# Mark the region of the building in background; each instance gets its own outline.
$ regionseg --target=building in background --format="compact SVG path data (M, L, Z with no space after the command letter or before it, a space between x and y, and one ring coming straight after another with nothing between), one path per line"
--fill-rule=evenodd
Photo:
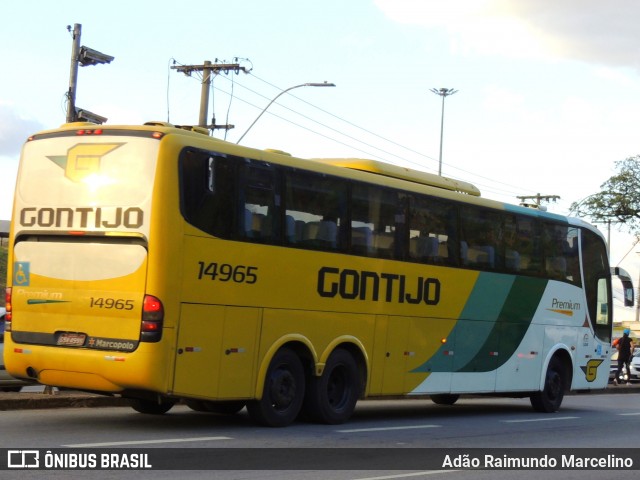
M10 227L10 221L8 220L0 220L0 246L4 246L7 245Z

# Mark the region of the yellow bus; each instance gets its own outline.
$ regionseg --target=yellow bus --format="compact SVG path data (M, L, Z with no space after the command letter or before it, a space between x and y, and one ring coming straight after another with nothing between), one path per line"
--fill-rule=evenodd
M268 426L287 426L299 416L330 424L348 421L359 398L427 394L438 404L453 404L461 394L487 394L529 397L535 410L549 412L558 410L566 390L604 389L608 381L612 320L612 275L602 234L580 220L483 199L474 185L378 162L354 159L299 159L279 151L260 151L214 139L198 129L153 122L138 126L100 126L78 122L31 136L23 147L16 189L9 247L5 364L11 375L49 385L127 397L139 413L165 414L178 400L197 411L235 413L245 406L253 420ZM623 275L626 298L633 300L630 279Z

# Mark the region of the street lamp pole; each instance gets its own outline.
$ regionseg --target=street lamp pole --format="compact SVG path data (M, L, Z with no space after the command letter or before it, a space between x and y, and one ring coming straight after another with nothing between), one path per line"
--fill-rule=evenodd
M262 110L258 116L237 141L236 144L239 144L245 136L249 131L266 111L280 96L294 89L302 87L335 87L336 84L325 82L319 83L306 83L290 87L282 91L272 99L266 107Z
M444 114L444 101L447 96L455 94L458 90L451 88L441 88L439 89L433 88L429 90L442 97L441 122L440 143L439 162L439 166L438 175L441 176L442 174L442 156L443 136Z

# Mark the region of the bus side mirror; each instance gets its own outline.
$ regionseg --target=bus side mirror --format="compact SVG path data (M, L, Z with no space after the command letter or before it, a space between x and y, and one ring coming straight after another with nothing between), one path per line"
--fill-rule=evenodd
M634 294L633 283L628 273L623 269L619 267L611 267L611 274L620 278L623 286L624 300L624 306L629 307L634 307Z

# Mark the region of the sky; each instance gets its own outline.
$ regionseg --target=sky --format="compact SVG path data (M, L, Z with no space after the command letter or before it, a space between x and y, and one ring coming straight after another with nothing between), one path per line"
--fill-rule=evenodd
M213 1L183 4L163 0L111 1L101 4L70 1L23 0L19 2L0 2L0 49L3 59L0 80L0 219L9 219L21 146L30 134L65 123L72 41L67 25L82 24L81 44L115 57L111 64L79 68L76 105L108 118L108 124L137 124L152 120L196 125L200 108L201 78L195 73L188 77L172 67L205 63L238 63L248 71L215 75L208 111L218 124L232 124L236 128L215 130L214 136L235 142L257 148L276 148L300 157L351 157L370 158L434 173L438 173L443 99L430 89L453 88L458 92L445 98L442 143L442 175L474 183L485 197L516 204L519 196L558 195L561 199L547 206L552 213L567 214L571 204L599 191L599 186L615 173L615 162L640 154L639 122L640 100L640 2L633 0L517 0L268 0ZM623 266L637 280L640 275L640 247L634 247L635 238L611 227L611 264ZM298 87L280 96L248 132L249 126L272 99L285 90L308 82L334 82L335 88ZM622 317L635 318L635 310L622 308Z

